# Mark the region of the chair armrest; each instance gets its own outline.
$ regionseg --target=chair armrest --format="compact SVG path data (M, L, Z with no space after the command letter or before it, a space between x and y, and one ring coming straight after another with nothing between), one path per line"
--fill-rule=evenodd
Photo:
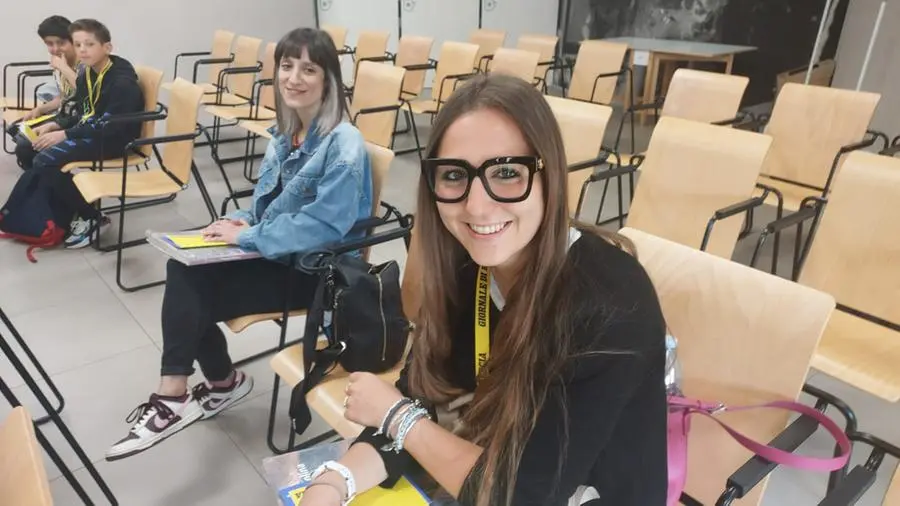
M613 168L604 171L596 172L589 177L588 181L592 183L606 180L636 172L640 165L627 165Z
M777 232L793 226L796 226L805 221L815 217L819 207L826 201L817 197L809 197L804 200L800 210L783 217L772 222L766 226L766 230L770 233ZM812 206L806 205L810 199L814 200L818 203Z
M742 498L779 465L767 461L755 455L726 480L727 488L723 494L735 498ZM819 425L817 421L809 416L801 415L769 443L770 446L789 452L793 452L815 432Z
M848 145L842 146L839 151L840 155L846 154L858 150L873 146L878 139L880 134L886 138L886 135L875 132L867 131L867 133L870 137L859 142ZM879 135L871 135L869 134L877 133ZM887 146L885 143L885 147Z
M153 145L184 141L195 139L201 134L201 129L197 128L194 132L190 133L164 136L152 137L137 139L131 142L126 146L126 150L137 147L149 145Z
M156 111L145 111L133 113L128 113L109 115L101 118L99 122L103 128L108 124L135 122L142 122L166 119L167 115L165 106L158 103Z
M477 71L472 73L454 74L445 76L445 79L454 79L453 90L455 91L457 88L459 83L466 80L473 78L480 75Z
M353 117L352 121L355 126L357 120L360 115L370 114L393 111L399 111L401 107L400 103L395 105L391 105L360 109Z
M618 153L616 153L610 150L604 150L598 158L587 160L570 165L566 168L568 172L573 172L589 168L598 167L602 165L610 163L609 158L610 156L614 156L616 160L616 166L621 166L621 160Z
M299 264L301 269L311 273L317 273L323 268L323 260L336 256L368 248L395 240L409 237L414 221L413 215L406 215L398 227L363 238L328 244L320 249L302 253ZM296 258L294 253L291 258ZM364 218L364 222L370 218Z
M224 81L226 76L236 74L254 74L260 72L262 68L262 64L259 61L255 66L234 67L230 67L220 70L217 80L217 86L221 91L224 87Z
M233 53L230 57L216 58L208 58L196 60L194 63L193 68L192 82L195 83L197 82L197 75L200 65L220 64L231 63L234 59Z
M659 97L653 102L643 103L634 105L628 108L628 112L636 112L644 110L657 109L661 108L664 101L664 97Z
M761 196L748 199L715 211L713 219L717 221L725 219L730 217L750 210L763 204L768 196L768 190L766 190L764 194Z
M272 78L268 78L264 79L261 79L256 82L261 86L273 86L274 84L274 79Z
M41 69L39 70L27 70L22 72L18 75L25 77L48 77L53 75L53 69Z
M436 69L436 63L426 63L424 64L415 64L403 66L403 68L408 71L431 70Z
M345 45L345 46L337 51L337 53L340 57L342 55L355 54L355 49Z
M370 57L360 58L356 61L360 62L364 61L381 62L395 61L395 56L388 54L387 55L375 57Z
M750 113L739 111L735 117L728 119L712 122L712 125L721 126L728 126L739 125L743 123L748 121L748 119L752 121L753 117Z
M245 189L247 190L242 190L234 192L232 197L236 199L252 197L253 195L254 190L252 189Z

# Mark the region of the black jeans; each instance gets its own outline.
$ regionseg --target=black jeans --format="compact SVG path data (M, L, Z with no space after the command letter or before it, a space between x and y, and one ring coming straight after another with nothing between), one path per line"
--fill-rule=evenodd
M73 181L73 175L69 173L63 173L60 169L68 163L76 161L91 161L99 158L100 152L99 139L76 139L74 140L65 140L58 144L38 152L34 151L30 143L18 143L16 149L17 157L23 169L37 171L40 175L40 184L49 186L54 197L65 205L76 215L86 219L96 219L100 217L99 211L91 204L86 201ZM106 158L117 158L122 156L124 148L104 148L104 154Z
M196 266L187 266L170 259L167 266L167 278L162 310L163 349L161 375L191 375L194 371L193 363L196 359L207 381L220 381L226 379L233 369L227 348L226 338L217 323L252 314L283 311L286 275L290 272L292 286L290 306L293 310L308 308L312 301L319 280L317 276L290 269L282 264L263 259L255 259Z

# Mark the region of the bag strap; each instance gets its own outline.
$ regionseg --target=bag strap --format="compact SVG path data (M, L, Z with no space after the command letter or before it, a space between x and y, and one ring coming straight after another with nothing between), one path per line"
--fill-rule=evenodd
M849 460L851 451L851 442L843 430L830 418L822 412L812 407L793 401L775 401L763 404L731 407L721 404L713 404L682 397L670 396L668 402L669 406L683 410L687 416L700 414L714 421L730 434L737 442L758 456L770 462L795 468L813 471L829 472L844 468ZM758 442L740 433L718 418L716 414L726 411L732 412L753 410L761 408L781 409L797 413L812 418L828 431L837 443L841 451L841 455L829 458L819 458L799 455Z
M307 312L303 343L304 379L292 388L289 411L289 415L292 421L294 431L301 435L312 421L305 395L314 387L319 384L324 377L334 366L343 352L345 346L341 343L330 342L328 347L322 350L316 350L319 335L324 323L324 315L327 304L331 296L329 282L326 276L321 276L312 302Z

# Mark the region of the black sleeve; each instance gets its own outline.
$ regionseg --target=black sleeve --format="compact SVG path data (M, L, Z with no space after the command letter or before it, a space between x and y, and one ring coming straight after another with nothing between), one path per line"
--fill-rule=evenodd
M141 112L143 105L143 98L141 89L135 80L126 77L114 80L104 85L103 93L109 95L105 100L106 106L102 112L86 121L77 124L67 129L66 134L69 139L74 139L100 136L101 134L108 138L117 136L116 130L132 128L131 124L101 129L97 120L105 116L120 114Z
M654 288L640 268L629 270L627 285L613 292L612 299L624 303L599 317L575 331L574 341L582 343L594 341L593 352L582 353L572 360L559 385L551 391L539 415L520 462L513 496L515 505L565 505L580 485L591 486L598 490L603 505L630 506L661 506L665 504L667 484L666 453L666 401L664 384L665 352L665 325ZM463 505L474 504L479 476L483 471L483 462L479 461L465 483L458 502ZM506 494L501 483L498 498Z

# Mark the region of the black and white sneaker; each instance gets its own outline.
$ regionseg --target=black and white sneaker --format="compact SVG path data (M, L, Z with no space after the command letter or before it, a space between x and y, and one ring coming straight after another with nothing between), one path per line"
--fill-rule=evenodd
M214 387L207 383L202 383L194 387L192 395L203 411L203 419L209 419L226 409L251 392L253 387L253 378L240 371L235 371L232 385L228 387Z
M178 397L166 397L155 394L151 394L149 401L140 405L133 410L125 420L130 423L134 423L127 436L116 443L106 452L106 461L112 461L122 459L144 451L185 428L203 417L203 410L197 402L188 394Z
M64 247L68 249L79 249L91 245L92 235L98 227L103 228L111 223L110 218L104 215L97 219L87 219L77 218L71 223L68 237L64 241Z

